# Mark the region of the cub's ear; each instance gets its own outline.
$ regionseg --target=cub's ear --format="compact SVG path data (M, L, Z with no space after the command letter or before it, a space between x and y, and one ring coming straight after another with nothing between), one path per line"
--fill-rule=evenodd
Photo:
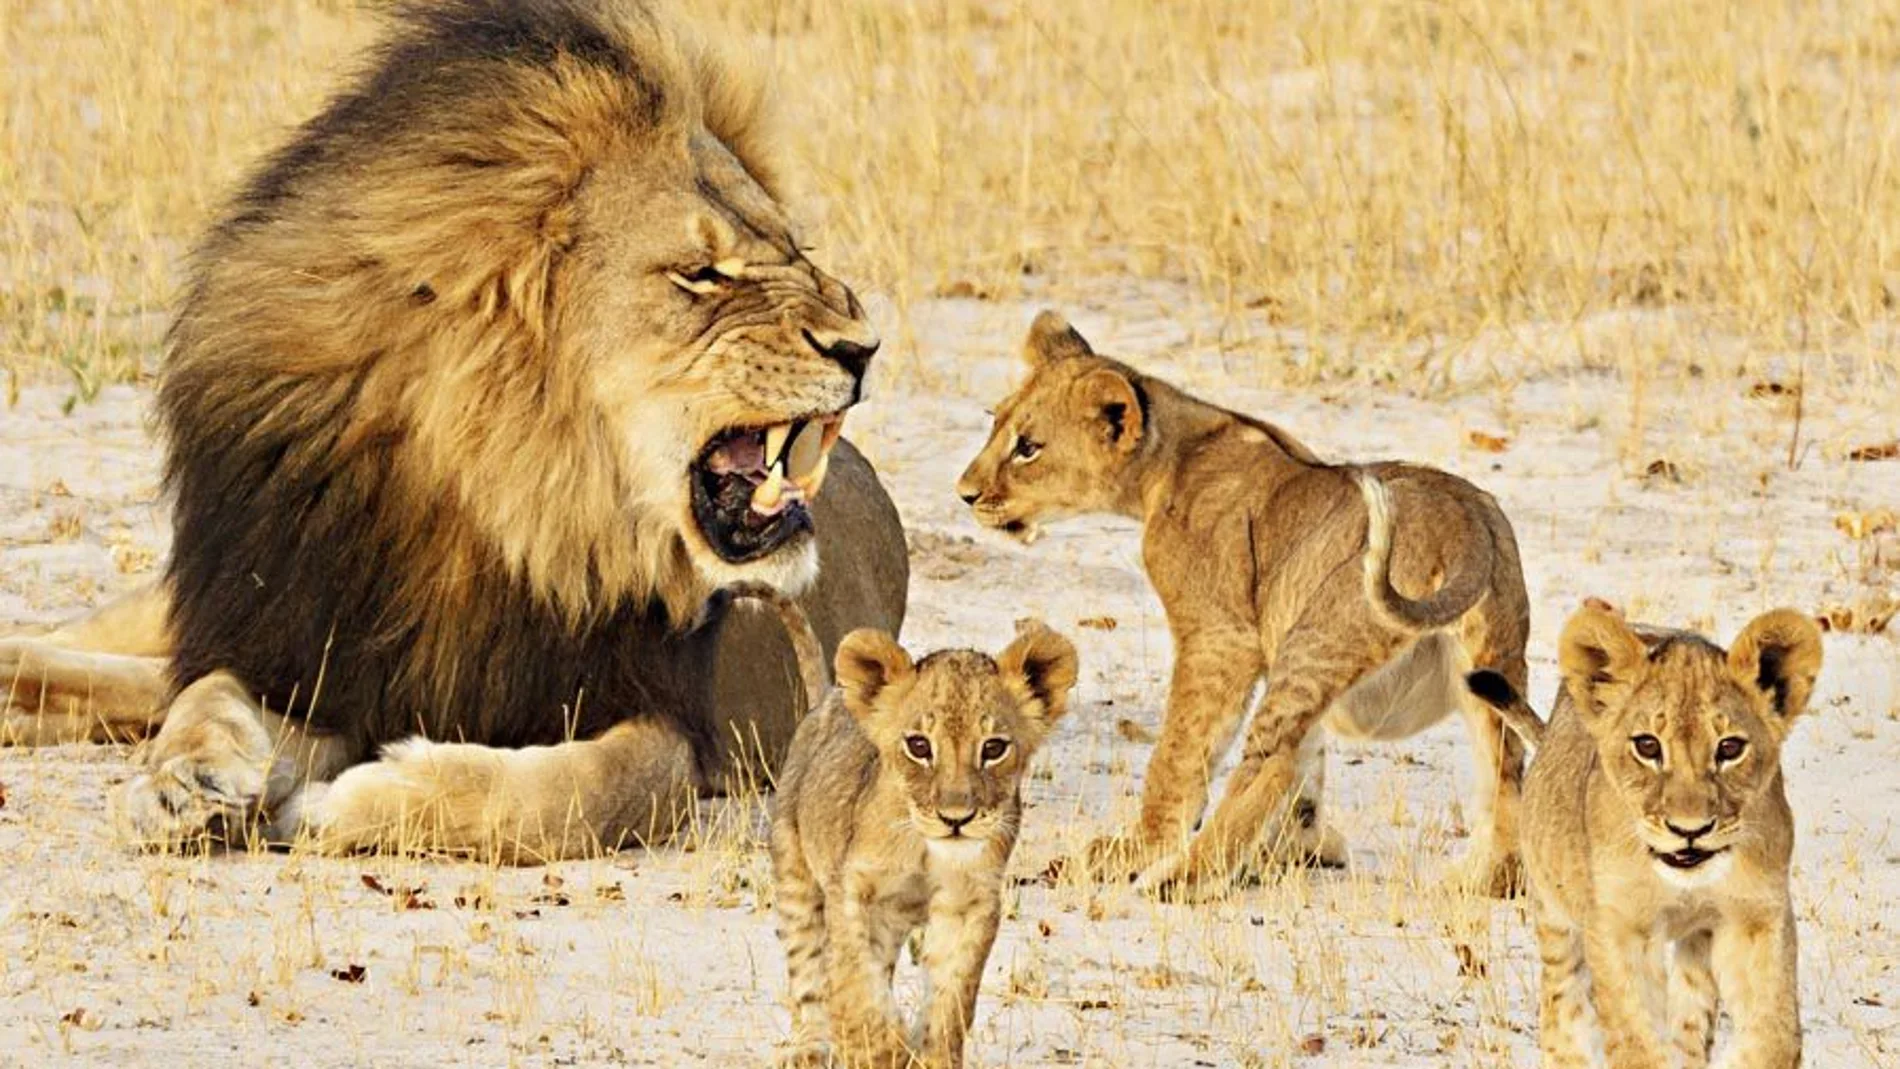
M874 716L877 700L889 691L910 682L914 671L911 658L889 634L875 629L857 629L846 635L838 647L834 660L834 673L848 709L860 722Z
M1058 313L1052 310L1041 311L1030 327L1024 346L1024 360L1033 369L1069 357L1094 355L1089 343Z
M1068 694L1078 679L1077 652L1071 641L1036 619L1017 623L1017 637L996 657L999 670L1006 684L1017 696L1027 715L1048 727L1067 713Z
M1077 380L1073 388L1077 402L1082 408L1085 418L1098 421L1098 428L1107 444L1124 455L1133 450L1144 432L1144 421L1137 393L1131 381L1120 372L1112 368L1105 367L1088 373Z
M1757 617L1743 628L1729 650L1728 665L1741 681L1766 693L1783 729L1806 710L1822 661L1822 633L1812 617L1789 609L1775 609Z
M1587 604L1570 617L1559 640L1559 660L1566 690L1586 722L1592 721L1606 710L1609 704L1626 696L1647 659L1646 647L1618 612Z

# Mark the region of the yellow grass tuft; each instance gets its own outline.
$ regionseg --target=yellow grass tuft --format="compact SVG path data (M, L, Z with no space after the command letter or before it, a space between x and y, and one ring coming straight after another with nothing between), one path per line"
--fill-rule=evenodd
M1640 1L1292 3L1287 0L1103 1L1082 7L993 0L719 0L698 6L768 54L806 181L820 258L866 290L892 296L900 316L929 296L1075 298L1117 275L1174 280L1212 303L1228 345L1300 353L1308 376L1427 369L1476 347L1512 373L1569 363L1628 368L1614 345L1576 326L1616 310L1688 309L1756 352L1793 348L1847 355L1813 374L1893 373L1900 362L1880 330L1900 296L1900 111L1886 105L1900 64L1900 13L1876 0L1814 5L1685 0L1663 13ZM179 254L244 168L310 110L377 24L365 7L345 0L33 0L0 10L0 339L0 363L14 375L65 371L84 393L150 365Z

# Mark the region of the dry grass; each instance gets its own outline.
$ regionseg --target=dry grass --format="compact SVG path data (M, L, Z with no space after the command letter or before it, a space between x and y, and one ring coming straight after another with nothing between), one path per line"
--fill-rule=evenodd
M1070 302L1103 348L1285 425L1332 457L1407 456L1470 473L1496 492L1518 526L1535 605L1534 690L1549 695L1556 626L1584 594L1616 597L1640 617L1730 632L1748 614L1778 602L1854 614L1830 640L1821 716L1797 734L1789 770L1802 837L1795 878L1811 1061L1890 1066L1900 1055L1900 854L1893 797L1878 791L1900 723L1893 633L1862 633L1875 599L1900 590L1900 536L1879 517L1900 499L1900 464L1853 459L1891 436L1900 363L1887 323L1899 294L1900 13L1874 0L1825 4L1550 0L1029 4L1020 0L703 0L770 55L810 190L802 205L822 260L870 295L894 341L884 380L943 392L924 420L902 405L872 404L853 423L894 491L913 539L912 645L985 644L1028 611L1064 626L1084 650L1082 702L1034 779L1021 875L1130 817L1165 695L1169 640L1126 528L1082 522L1026 554L981 540L948 489L1015 365L1006 355L1038 302ZM0 751L0 1049L100 1063L254 1064L266 1051L310 1064L750 1064L783 1035L782 972L754 803L709 812L690 848L555 866L549 873L394 859L132 856L114 842L102 799L127 773L122 749ZM12 0L0 11L0 369L27 397L0 424L0 619L54 620L144 575L170 542L136 390L59 418L56 400L150 371L181 253L244 169L317 104L377 21L353 0ZM1294 873L1204 909L1162 907L1114 887L1016 887L978 1016L978 1065L1523 1065L1534 1051L1536 957L1520 912L1447 894L1438 881L1462 845L1463 736L1451 724L1412 744L1336 750L1327 804L1357 849L1349 874ZM1455 382L1473 365L1500 388L1421 402L1337 380ZM1586 366L1616 373L1538 380L1538 371Z
M1512 370L1617 360L1577 324L1618 307L1686 308L1755 355L1795 349L1847 355L1829 373L1900 370L1883 327L1900 292L1900 112L1886 105L1900 76L1900 13L1876 0L1807 5L1684 0L1663 16L1644 3L1383 0L1354 4L1202 0L1184 5L1108 0L1082 7L987 0L722 0L704 6L770 54L811 193L805 206L824 259L864 289L892 297L903 338L915 303L932 295L1075 297L1107 278L1131 275L1181 281L1214 306L1223 345L1291 357L1306 378L1427 368L1474 348L1509 351ZM82 393L149 365L180 252L245 166L312 108L377 20L349 0L32 0L0 10L0 222L0 360L12 374L66 369Z

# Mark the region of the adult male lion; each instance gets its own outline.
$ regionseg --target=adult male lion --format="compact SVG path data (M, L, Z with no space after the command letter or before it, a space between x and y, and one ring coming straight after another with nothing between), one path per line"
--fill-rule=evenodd
M777 755L802 705L789 647L770 615L733 614L718 586L746 578L798 592L829 653L847 629L900 626L908 574L899 519L867 462L838 435L878 343L854 294L805 258L778 202L758 91L644 0L449 0L405 8L367 72L261 167L197 251L157 388L177 539L163 584L42 637L0 644L8 734L26 741L160 727L119 807L144 840L309 830L327 847L418 846L529 861L670 835L687 791L717 789L742 766L742 750Z

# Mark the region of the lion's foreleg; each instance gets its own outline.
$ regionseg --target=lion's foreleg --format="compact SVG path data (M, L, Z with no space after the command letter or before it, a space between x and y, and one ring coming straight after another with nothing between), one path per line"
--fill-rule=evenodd
M670 839L692 812L695 782L692 747L678 732L657 720L624 721L597 739L515 749L411 739L385 748L379 760L352 767L330 784L312 784L292 803L278 829L287 832L300 825L326 853L366 850L448 853L517 864L534 864Z
M161 725L168 686L166 659L172 650L168 629L169 601L161 585L153 583L61 625L27 636L0 639L0 745L47 745L86 741L101 742L135 741L147 737Z
M167 664L163 658L90 652L65 648L41 638L0 640L0 745L54 745L73 742L129 742L146 738L163 723Z
M142 657L168 658L174 650L169 628L170 599L164 584L155 581L108 602L85 614L67 621L36 637L45 642L68 650Z

